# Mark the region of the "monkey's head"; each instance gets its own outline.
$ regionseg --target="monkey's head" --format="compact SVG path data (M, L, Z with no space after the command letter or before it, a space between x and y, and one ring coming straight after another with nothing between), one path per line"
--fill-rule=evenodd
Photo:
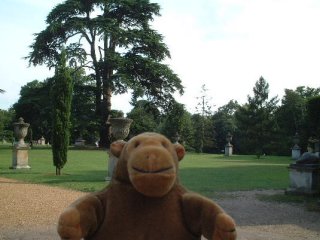
M117 141L111 144L110 150L113 155L119 158L114 174L114 178L120 181L131 182L134 188L140 193L149 197L161 197L167 194L171 189L177 180L178 162L185 156L185 150L183 146L179 144L172 144L167 138L160 134L154 133L144 133L134 137L127 142L121 141Z

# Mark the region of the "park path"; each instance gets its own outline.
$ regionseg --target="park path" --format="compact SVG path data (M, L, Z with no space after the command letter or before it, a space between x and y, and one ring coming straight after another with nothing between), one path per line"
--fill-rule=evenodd
M59 239L56 233L56 225L58 217L63 209L76 199L85 194L81 192L72 191L54 187L25 183L3 178L0 178L0 240L52 240ZM256 198L256 194L272 194L279 193L279 191L249 191L245 192L234 192L222 193L216 201L225 208L228 213L234 217L238 225L238 240L301 240L299 239L311 240L320 239L320 212L308 212L302 206L285 204L274 204L260 201Z

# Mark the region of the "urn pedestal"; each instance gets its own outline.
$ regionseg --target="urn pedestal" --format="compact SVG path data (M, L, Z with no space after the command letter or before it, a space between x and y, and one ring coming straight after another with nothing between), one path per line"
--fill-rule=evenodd
M288 189L287 187L286 193L289 194L313 195L316 195L320 193L320 164L290 164L289 168L289 175L290 185Z
M230 142L232 141L232 136L229 132L226 137L227 144L225 146L225 156L232 156L233 152L233 146Z
M130 130L130 126L133 120L128 118L111 118L110 117L109 122L111 126L111 133L115 141L116 140L124 140L129 134ZM119 159L115 156L109 151L108 168L107 176L105 179L106 181L110 181L112 177L113 173L114 170Z
M297 146L294 146L292 149L292 160L298 160L300 158L301 154L301 148Z
M233 152L233 148L232 144L228 143L227 145L226 143L225 150L225 156L232 156Z
M30 148L28 144L25 143L24 138L26 137L28 130L28 128L30 124L26 123L25 123L23 118L19 118L18 122L14 123L14 133L17 140L18 138L18 142L15 142L12 153L12 164L11 169L30 169L29 163L28 152Z

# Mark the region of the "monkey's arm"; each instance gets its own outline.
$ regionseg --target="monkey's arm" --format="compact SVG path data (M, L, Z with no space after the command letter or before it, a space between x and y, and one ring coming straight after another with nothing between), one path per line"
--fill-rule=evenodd
M208 240L232 240L236 239L236 234L235 223L233 219L223 211L223 209L211 200L196 194L192 193L187 193L183 195L182 203L183 201L183 209L184 217L189 228L194 234L199 236L201 235L205 236Z
M61 239L66 240L79 240L88 236L89 236L96 231L103 217L103 207L99 199L93 194L89 194L77 200L68 207L64 211L60 216L57 230L59 234Z

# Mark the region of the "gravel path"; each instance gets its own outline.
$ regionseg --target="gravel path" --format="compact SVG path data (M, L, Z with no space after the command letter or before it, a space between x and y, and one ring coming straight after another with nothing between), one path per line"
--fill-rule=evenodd
M85 194L84 193L66 190L58 188L19 182L3 178L0 178L0 240L30 240L34 239L49 240L59 239L56 233L56 225L57 219L63 209L76 199ZM274 194L281 191L249 191L247 192L238 192L224 193L216 201L224 207L235 219L238 225L238 239L241 240L313 240L320 239L320 212L308 212L302 207L297 205L281 204L273 204L257 200L256 194Z
M272 195L277 194L282 194L285 192L283 191L266 190L268 191L250 191L226 193L221 200L216 200L224 209L234 217L238 226L239 240L311 240L316 240L320 239L320 212L310 212L300 205L281 203L272 203L258 200L255 195L260 194Z

